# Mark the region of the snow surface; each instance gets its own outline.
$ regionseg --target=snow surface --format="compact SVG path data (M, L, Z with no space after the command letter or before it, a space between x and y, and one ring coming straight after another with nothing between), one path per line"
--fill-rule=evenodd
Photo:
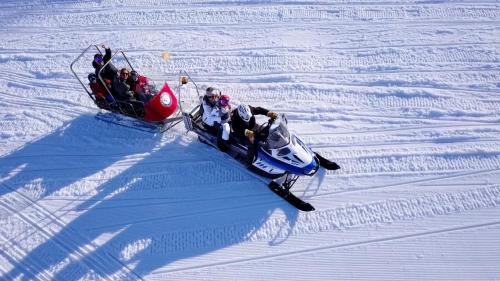
M0 5L0 215L0 280L500 280L500 5L498 0L328 0L249 0L245 1L173 0L35 0L31 1L1 0ZM290 126L310 147L343 166L340 171L320 171L312 178L301 177L292 191L315 206L317 211L303 214L272 193L261 181L179 126L162 135L154 135L96 120L97 110L69 69L70 62L92 42L125 50L135 68L158 82L174 83L180 69L187 70L201 86L215 85L232 96L232 104L250 103L288 114ZM91 71L90 61L77 67L82 75ZM170 60L162 60L163 51L171 52Z

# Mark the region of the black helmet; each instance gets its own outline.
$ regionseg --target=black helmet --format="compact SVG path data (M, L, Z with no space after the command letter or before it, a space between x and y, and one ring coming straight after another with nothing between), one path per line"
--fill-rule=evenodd
M97 79L96 75L94 73L90 73L88 76L88 79L90 83L96 83Z
M137 71L134 70L130 72L130 76L133 81L137 81L137 80L139 76L137 72Z

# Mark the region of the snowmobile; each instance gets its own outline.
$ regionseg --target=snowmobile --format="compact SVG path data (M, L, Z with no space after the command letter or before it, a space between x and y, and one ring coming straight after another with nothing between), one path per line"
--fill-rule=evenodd
M247 156L248 146L243 144L234 137L231 137L224 152L248 168L258 176L270 179L268 186L272 191L295 207L302 211L313 211L315 207L295 196L290 190L300 176L313 176L321 166L332 171L340 168L337 164L326 159L317 153L313 152L299 137L289 131L287 125L288 121L286 115L282 114L275 120L270 119L256 130L263 130L267 132L267 137L260 142L256 144L255 154L250 165ZM200 141L214 147L219 148L217 137L212 130L208 130L201 120L203 108L201 104L202 98L199 92L199 88L186 71L180 71L179 99L181 99L182 88L190 81L194 84L198 101L191 104L192 109L188 110L185 106L181 108L184 124L187 130L196 133Z
M153 96L147 103L138 100L128 101L121 101L115 98L111 91L109 84L101 75L102 70L111 62L117 62L133 71L134 69L124 52L121 50L116 51L111 57L111 59L104 64L98 73L97 78L100 82L99 85L107 85L101 88L106 92L106 98L99 97L91 88L88 84L84 83L79 75L86 75L95 71L87 66L93 61L88 56L94 54L93 50L102 56L102 52L97 45L90 45L71 63L70 67L71 71L93 101L101 111L96 116L97 119L140 130L154 133L166 131L182 121L182 117L178 109L178 101L176 95L166 82L158 92L154 83L147 85L146 91ZM83 62L83 66L79 65Z

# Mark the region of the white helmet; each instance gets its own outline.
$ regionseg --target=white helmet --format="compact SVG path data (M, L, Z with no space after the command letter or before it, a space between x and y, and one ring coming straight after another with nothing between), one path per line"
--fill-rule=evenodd
M253 116L251 110L249 106L245 104L240 104L237 108L238 115L240 116L243 121L248 122L249 122L252 116Z

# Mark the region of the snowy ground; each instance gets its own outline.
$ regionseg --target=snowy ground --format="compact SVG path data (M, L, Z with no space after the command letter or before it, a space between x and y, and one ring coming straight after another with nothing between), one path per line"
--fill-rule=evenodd
M465 280L500 280L500 3L496 0L446 0L442 1L394 0L269 1L141 0L81 0L0 1L0 242L0 280ZM312 178L300 178L293 191L318 209L310 213L298 212L267 189L266 185L179 126L164 135L153 135L95 120L97 111L69 69L69 63L90 43L104 43L127 52L136 68L159 83L175 81L175 73L185 68L202 86L215 85L231 95L233 103L247 102L288 114L290 126L309 146L342 165L341 171L319 173ZM172 58L165 62L160 56L167 49ZM80 68L83 73L92 71L89 64Z

